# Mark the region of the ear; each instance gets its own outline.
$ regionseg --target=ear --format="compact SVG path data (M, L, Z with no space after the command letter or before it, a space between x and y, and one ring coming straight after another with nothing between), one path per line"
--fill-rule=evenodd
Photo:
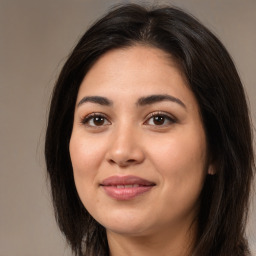
M216 173L216 171L213 165L214 164L210 164L208 168L207 174L208 173L210 175L215 175Z

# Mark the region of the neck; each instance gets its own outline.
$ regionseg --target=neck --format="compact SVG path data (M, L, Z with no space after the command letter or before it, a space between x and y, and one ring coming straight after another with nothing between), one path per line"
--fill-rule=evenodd
M161 230L161 232L157 233L140 236L136 235L131 235L119 234L111 231L107 231L107 234L110 251L110 256L126 256L130 255L151 256L159 255L164 256L186 256L191 255L191 251L194 245L196 234L196 227L190 227L189 231L184 229L175 230L169 230L165 231Z

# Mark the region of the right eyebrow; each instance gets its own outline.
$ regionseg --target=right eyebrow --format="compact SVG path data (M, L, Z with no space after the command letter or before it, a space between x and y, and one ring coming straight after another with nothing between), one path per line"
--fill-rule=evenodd
M87 102L95 103L100 105L109 106L113 105L113 102L110 100L104 97L100 96L86 96L81 99L77 105L77 107L78 107Z

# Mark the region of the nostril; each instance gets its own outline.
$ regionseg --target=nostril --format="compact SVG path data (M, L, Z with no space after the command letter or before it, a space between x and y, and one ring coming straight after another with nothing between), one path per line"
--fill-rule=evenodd
M130 159L126 162L131 163L132 163L136 161L137 160L131 159Z
M135 159L129 159L124 161L120 160L120 161L112 159L109 159L109 163L112 164L116 164L122 167L124 167L128 166L137 162Z
M112 149L112 146L107 153L105 157L109 164L114 165L118 165L122 167L126 167L126 166L138 164L143 162L145 157L144 153L141 147L132 144L132 146L128 147L129 145L126 144L126 147L118 145L115 145ZM123 142L122 145L124 144Z
M112 164L115 164L115 161L111 159L108 161Z

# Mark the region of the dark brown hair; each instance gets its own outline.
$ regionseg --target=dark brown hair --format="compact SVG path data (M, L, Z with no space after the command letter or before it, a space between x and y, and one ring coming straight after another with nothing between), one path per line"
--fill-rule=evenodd
M75 103L79 87L83 78L98 58L111 49L123 48L138 44L143 44L162 49L178 62L199 105L208 142L211 160L214 164L216 174L207 176L201 195L201 206L197 220L199 229L193 255L200 256L245 256L250 254L245 236L245 229L250 191L253 175L253 168L254 164L252 142L252 133L246 100L243 88L235 67L227 51L218 39L206 28L191 16L179 9L170 7L160 7L148 9L138 5L131 4L117 7L94 24L82 37L68 58L59 76L53 92L46 135L45 150L47 169L50 178L53 202L57 221L60 228L66 237L76 255L109 255L105 229L93 219L81 203L75 187L71 162L69 152L69 141L71 136Z

